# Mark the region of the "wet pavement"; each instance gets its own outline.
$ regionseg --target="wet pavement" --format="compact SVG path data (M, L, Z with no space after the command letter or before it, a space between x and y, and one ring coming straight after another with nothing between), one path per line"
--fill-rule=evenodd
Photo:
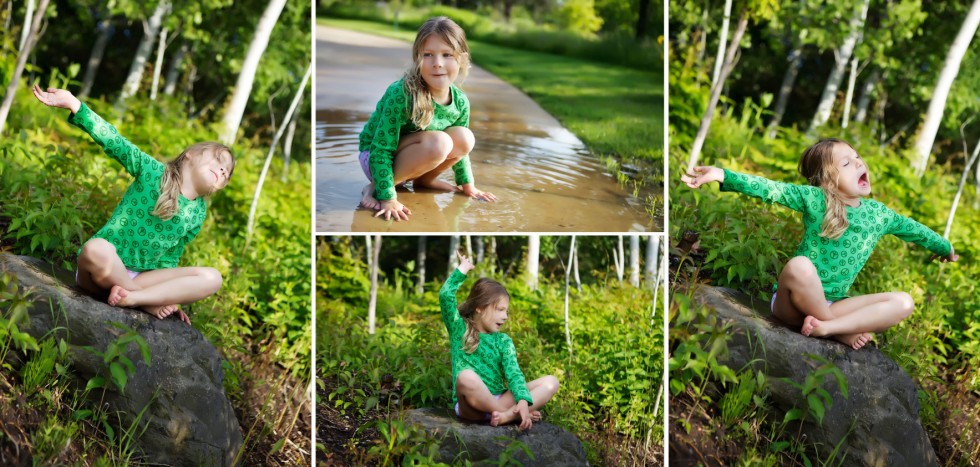
M573 134L522 92L474 65L462 87L471 103L471 128L476 136L476 146L470 155L476 187L497 195L498 202L477 201L460 194L423 190L399 189L398 199L414 213L408 221L386 221L372 217L375 212L357 208L361 189L367 182L357 160L358 136L388 84L400 78L411 62L409 43L317 25L316 150L316 232L387 231L420 232L454 231L467 232L616 232L661 230L639 199L629 195ZM452 170L440 177L452 183Z

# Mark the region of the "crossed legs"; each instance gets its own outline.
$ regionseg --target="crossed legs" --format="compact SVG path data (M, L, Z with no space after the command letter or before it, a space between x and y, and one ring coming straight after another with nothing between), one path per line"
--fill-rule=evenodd
M189 322L184 314L178 309L177 305L195 302L214 294L221 286L222 278L216 269L204 267L190 267L172 268L148 271L141 273L135 278L131 278L112 244L105 240L96 238L85 243L78 258L78 285L87 292L97 295L108 293L107 303L114 306L139 308L151 315L161 319L178 312L182 320Z
M450 192L458 191L457 186L439 179L438 176L472 151L475 144L475 137L469 128L454 126L441 131L420 131L406 135L400 139L398 147L395 152L393 165L395 186L413 179L413 186L417 188L427 188ZM380 209L380 203L374 197L374 184L369 182L362 190L361 204L368 209Z
M913 299L905 292L878 293L843 299L828 306L815 266L808 258L800 256L789 260L780 274L773 312L778 319L791 326L800 326L803 335L819 337L831 337L855 349L862 347L872 338L869 333L883 331L910 316L914 308Z
M491 393L477 374L471 370L464 370L457 376L456 385L456 393L459 406L459 414L461 418L478 421L486 420L487 413L491 415L490 421L493 426L503 425L514 421L519 418L519 414L514 410L517 403L511 391L506 391L498 398ZM534 402L529 408L533 422L541 419L539 409L549 402L558 390L559 382L554 376L548 375L526 383Z

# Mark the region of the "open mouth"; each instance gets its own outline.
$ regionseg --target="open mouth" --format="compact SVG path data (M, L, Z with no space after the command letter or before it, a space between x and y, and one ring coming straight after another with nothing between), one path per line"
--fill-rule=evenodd
M870 184L869 180L868 175L867 173L863 173L859 178L858 182L859 186L869 186Z

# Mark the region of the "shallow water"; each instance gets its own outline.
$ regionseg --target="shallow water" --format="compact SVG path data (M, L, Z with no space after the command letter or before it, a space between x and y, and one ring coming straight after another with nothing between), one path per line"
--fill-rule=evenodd
M397 198L413 212L409 221L396 222L377 219L366 209L357 209L361 189L367 182L357 160L358 135L385 88L401 76L409 61L409 46L405 43L347 31L318 27L317 33L316 224L317 232L382 231L550 232L555 231L589 232L644 231L663 228L644 210L642 201L627 194L581 142L523 93L475 66L463 86L472 106L471 128L476 136L476 146L470 155L476 186L499 197L497 202L481 202L458 194L400 189ZM441 177L452 183L451 169Z

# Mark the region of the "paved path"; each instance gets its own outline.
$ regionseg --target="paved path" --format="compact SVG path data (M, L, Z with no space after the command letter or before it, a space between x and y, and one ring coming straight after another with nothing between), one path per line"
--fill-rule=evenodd
M367 181L357 162L358 136L388 84L400 78L411 62L409 43L346 30L317 26L316 149L316 228L318 232L385 231L427 232L446 231L475 232L615 232L661 230L643 209L643 202L625 192L582 142L522 92L474 65L462 87L471 102L471 127L478 143L470 156L476 183L480 189L494 193L500 199L494 203L476 201L459 194L400 190L397 198L414 212L409 221L395 222L372 218L373 212L357 208L361 189ZM452 182L451 170L442 177Z

